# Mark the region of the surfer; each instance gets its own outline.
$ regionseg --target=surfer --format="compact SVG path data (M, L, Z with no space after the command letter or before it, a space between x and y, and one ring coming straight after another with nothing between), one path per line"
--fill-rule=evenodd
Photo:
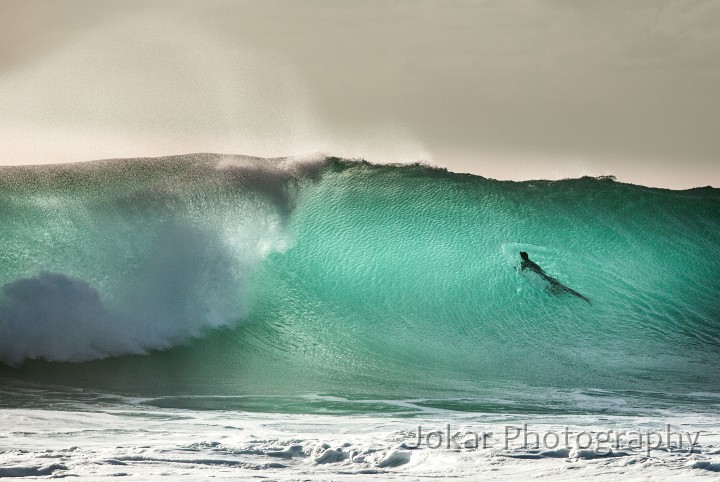
M576 291L564 285L554 278L546 274L541 267L530 259L527 252L522 251L520 255L522 259L521 270L529 269L545 279L550 285L550 291L555 294L568 293L573 295L585 301L590 304L592 304L589 299Z

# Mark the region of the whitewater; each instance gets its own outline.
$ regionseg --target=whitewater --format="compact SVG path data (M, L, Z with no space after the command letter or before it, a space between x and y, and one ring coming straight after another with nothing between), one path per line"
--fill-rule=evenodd
M720 190L708 187L679 191L624 184L610 177L521 182L499 181L422 165L383 165L331 157L296 159L196 154L163 158L127 159L63 165L0 167L0 477L77 476L95 480L129 474L143 478L268 477L278 480L323 480L527 477L579 478L716 477L720 467L720 331L719 276ZM489 434L487 448L414 446L419 431L442 433L446 428ZM606 451L597 437L609 432L661 433L669 426L672 431L698 434L694 445L681 438L639 444L628 435ZM532 447L505 443L503 433L526 425L540 435L569 432L568 444ZM537 274L521 268L521 250L553 278L590 299L592 304L553 289Z

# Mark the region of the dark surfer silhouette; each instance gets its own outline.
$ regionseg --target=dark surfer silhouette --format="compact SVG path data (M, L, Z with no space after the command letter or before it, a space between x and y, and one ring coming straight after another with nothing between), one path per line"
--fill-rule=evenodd
M552 293L556 294L569 293L585 301L589 304L592 304L589 299L576 291L564 285L554 278L546 274L541 267L530 259L527 252L522 251L520 255L522 259L521 270L529 269L537 274L547 281L550 285L549 289Z

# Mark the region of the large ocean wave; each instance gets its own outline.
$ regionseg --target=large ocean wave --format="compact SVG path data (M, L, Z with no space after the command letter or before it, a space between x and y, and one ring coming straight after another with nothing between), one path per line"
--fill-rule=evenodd
M330 158L306 161L192 154L173 158L106 161L86 164L0 169L0 359L0 375L142 392L224 394L321 392L384 398L412 397L437 392L470 393L482 386L506 381L552 387L630 390L720 390L716 374L720 364L720 256L720 189L673 191L618 183L608 177L554 181L502 182L418 165L392 166ZM518 268L523 250L551 276L592 300L592 306L573 296L551 291L541 277Z

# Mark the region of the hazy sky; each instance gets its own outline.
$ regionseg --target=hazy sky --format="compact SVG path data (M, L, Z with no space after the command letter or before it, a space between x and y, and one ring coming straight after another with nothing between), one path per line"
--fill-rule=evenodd
M504 179L553 178L614 174L622 181L666 187L720 186L720 1L613 0L593 1L528 0L466 1L258 1L0 0L0 165L163 155L202 151L274 156L322 152L377 161L428 161L455 170Z

